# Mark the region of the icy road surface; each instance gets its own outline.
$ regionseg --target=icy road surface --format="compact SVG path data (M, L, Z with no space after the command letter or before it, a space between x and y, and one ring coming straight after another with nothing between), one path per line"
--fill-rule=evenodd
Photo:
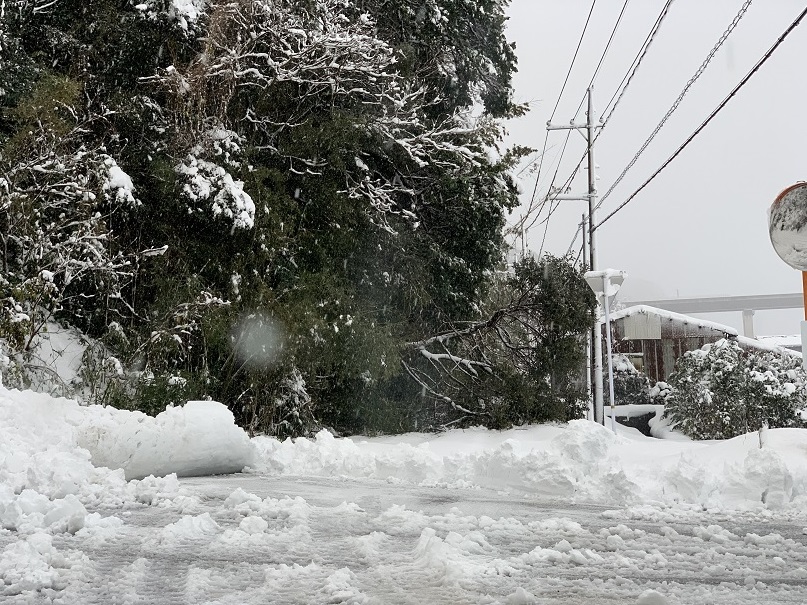
M21 543L13 533L0 534L0 568L11 546L44 553L39 559L29 555L29 566L42 560L43 574L57 572L49 588L1 596L2 603L123 604L434 604L620 603L652 605L675 604L802 604L807 602L807 545L803 514L764 511L717 514L691 508L657 507L613 508L520 498L480 489L417 487L374 480L232 475L181 480L188 496L168 507L138 506L98 511L108 520L97 520L75 535L64 533L52 536L52 544L37 544L44 534Z

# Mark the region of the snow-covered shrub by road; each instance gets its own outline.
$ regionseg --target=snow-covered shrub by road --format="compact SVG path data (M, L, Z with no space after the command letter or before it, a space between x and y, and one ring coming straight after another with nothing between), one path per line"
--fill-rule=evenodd
M645 405L662 404L664 396L664 389L665 383L657 383L662 386L652 385L647 375L637 370L625 354L613 354L614 394L616 405ZM605 392L609 391L607 372L604 372Z
M680 431L696 439L722 439L734 437L767 426L774 428L805 426L799 413L807 403L807 378L800 357L781 354L773 351L742 348L736 341L724 339L697 350L688 352L677 362L675 371L670 379L671 392L665 401L665 413Z

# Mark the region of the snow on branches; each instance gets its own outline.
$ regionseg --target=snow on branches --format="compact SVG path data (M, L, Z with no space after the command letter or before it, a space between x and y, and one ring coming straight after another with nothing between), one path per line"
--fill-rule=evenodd
M424 88L414 87L397 71L400 56L392 46L378 37L374 20L350 0L317 0L303 4L289 0L240 0L209 3L203 47L190 64L169 66L143 81L169 94L178 140L187 141L191 150L179 152L183 162L177 171L194 179L204 178L206 183L186 184L182 188L189 197L214 197L223 190L230 201L247 199L235 193L221 170L204 162L219 161L191 149L199 144L209 147L212 131L238 132L239 142L249 141L251 148L269 154L285 164L290 174L317 176L338 164L346 184L340 193L364 203L367 215L382 228L394 233L388 219L393 214L404 218L415 228L419 222L416 205L420 191L431 181L421 173L431 170L459 174L491 164L484 147L500 135L496 124L458 113L435 121L428 118L429 109L441 100ZM293 145L294 133L310 127L314 114L334 122L344 121L345 136L358 139L370 137L376 141L375 152L356 161L355 151L345 146L339 159L321 153L325 140ZM209 196L205 187L211 183Z
M211 209L214 216L221 216L232 222L233 228L249 229L254 226L255 208L252 198L243 189L243 182L235 180L225 169L211 162L189 155L176 169L177 173L185 177L186 182L183 186L183 194L192 201L212 199Z
M132 180L103 147L87 148L81 141L83 128L77 127L58 137L44 129L32 134L24 153L14 159L0 162L0 232L3 302L5 314L13 323L25 316L26 332L17 344L27 349L52 316L74 302L80 302L79 306L105 305L104 300L109 297L119 297L122 288L132 275L131 260L113 245L108 221L114 213L134 209L138 205Z
M209 201L209 207L214 217L221 217L232 223L232 229L250 229L254 226L255 206L251 197L243 190L244 182L235 179L222 164L233 169L241 168L240 154L242 150L243 138L214 121L212 125L200 134L197 143L183 160L175 169L180 178L183 196L191 203L190 212L203 212L206 208L192 204L199 201ZM215 158L216 162L203 159L204 156Z
M146 19L153 21L159 21L163 20L173 24L182 31L188 33L194 32L198 27L199 22L206 14L207 0L147 0L136 4L134 8L141 12Z
M678 430L695 439L726 439L765 427L776 428L805 426L800 412L807 404L807 378L800 358L780 352L757 349L751 346L744 348L736 341L723 339L713 344L708 344L698 350L688 352L678 361L669 381L671 392L665 402L665 414L676 426Z

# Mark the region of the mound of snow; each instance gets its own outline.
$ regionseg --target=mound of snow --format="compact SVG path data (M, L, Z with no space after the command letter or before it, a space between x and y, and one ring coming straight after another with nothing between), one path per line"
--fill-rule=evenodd
M44 589L61 589L67 584L73 568L85 567L89 562L88 558L81 553L72 552L65 555L52 546L52 536L41 533L34 533L27 538L10 544L0 552L0 595L8 596L21 594L25 592L38 592Z
M406 436L365 440L336 439L328 431L321 431L314 439L278 440L265 437L252 439L261 454L256 470L270 474L338 476L369 478L415 483L423 486L448 485L459 487L479 487L547 497L592 500L604 499L622 503L634 500L636 488L612 458L613 446L626 440L597 424L585 421L574 421L566 425L544 425L527 430L489 431L481 428L452 431L439 436Z
M210 401L190 401L185 406L169 408L154 418L138 412L128 412L103 408L107 413L102 415L99 410L91 410L76 432L76 442L91 453L92 461L95 465L123 469L127 479L142 478L149 475L162 476L174 473L178 476L212 475L238 472L253 462L253 448L246 433L235 425L233 414L221 403Z
M544 425L506 431L490 431L480 428L450 431L437 435L416 434L368 439L337 439L324 430L313 439L280 440L264 437L252 439L260 454L255 470L271 475L298 475L367 478L429 486L481 487L523 495L613 504L696 505L712 509L745 509L799 507L807 501L807 429L773 429L720 442L662 440L645 437L632 429L620 426L618 435L597 424L581 420L562 425Z
M0 528L26 532L74 533L86 526L87 505L120 506L128 503L163 504L183 497L176 475L212 474L239 471L253 462L253 449L246 434L234 424L232 415L223 405L212 402L194 402L183 408L170 409L154 419L138 413L97 406L83 407L73 401L30 391L10 390L0 387ZM152 475L168 475L157 479Z

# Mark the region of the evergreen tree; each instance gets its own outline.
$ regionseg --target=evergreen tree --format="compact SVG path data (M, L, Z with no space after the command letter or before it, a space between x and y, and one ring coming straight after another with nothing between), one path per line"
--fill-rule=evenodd
M1 76L0 165L5 261L15 268L3 285L6 304L2 336L10 348L20 347L20 335L36 329L36 314L79 327L123 359L131 381L97 397L154 411L185 398L213 397L228 403L245 426L288 434L312 430L318 420L340 430L407 430L423 415L411 404L421 387L402 369L408 343L461 321L479 321L493 269L502 260L504 215L518 200L509 171L521 150L496 155L503 131L499 120L521 112L511 101L510 81L516 57L504 37L504 0L467 3L450 0L378 2L367 0L283 0L99 2L7 0L0 30ZM272 360L238 352L246 339L238 327L256 317L271 331ZM70 176L69 199L52 169L48 178L40 170L46 160ZM75 248L74 242L88 240L96 251ZM74 277L77 258L85 264L81 279ZM49 254L23 257L38 246Z
M669 382L671 391L666 400L665 414L674 422L679 430L695 439L726 439L765 427L773 428L804 426L799 413L807 402L805 388L805 373L798 358L776 352L742 348L737 342L724 339L695 351L688 352L678 362Z
M430 404L424 408L435 411L430 421L435 424L480 423L495 427L552 420L567 420L581 417L586 408L585 377L585 335L594 322L594 296L579 271L569 260L546 255L540 260L528 257L516 263L512 272L501 275L487 307L491 315L486 320L457 326L438 335L410 344L411 353L403 360L408 372L421 386L423 396Z

